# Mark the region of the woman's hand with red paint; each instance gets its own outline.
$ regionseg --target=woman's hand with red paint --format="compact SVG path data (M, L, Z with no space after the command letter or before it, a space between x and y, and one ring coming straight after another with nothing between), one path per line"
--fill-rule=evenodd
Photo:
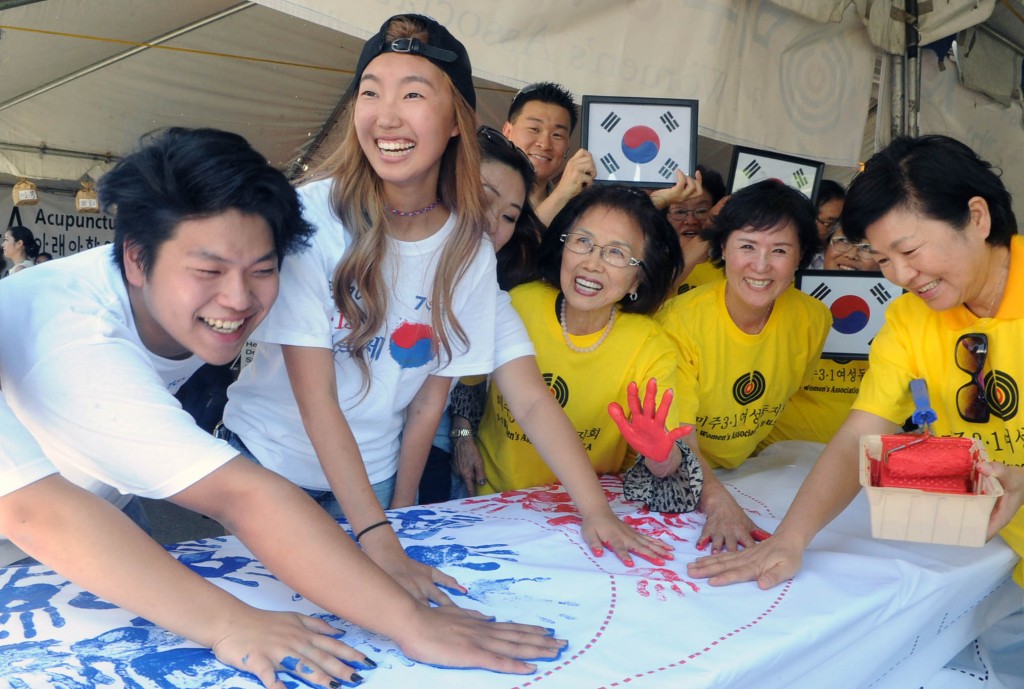
M631 418L627 420L623 408L616 402L610 403L608 409L610 415L628 442L638 453L655 462L663 462L668 459L678 440L692 431L694 427L686 425L670 430L666 430L665 421L673 399L673 391L669 388L663 395L660 407L656 404L657 398L657 380L651 377L647 383L644 403L640 403L637 383L631 382L627 389L627 400Z

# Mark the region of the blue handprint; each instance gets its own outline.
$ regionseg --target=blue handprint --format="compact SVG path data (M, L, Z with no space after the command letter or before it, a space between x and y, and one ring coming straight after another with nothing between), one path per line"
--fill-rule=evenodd
M48 615L53 626L59 628L65 626L65 621L51 601L54 597L69 581L58 585L39 583L19 585L19 582L27 577L49 575L50 572L31 573L30 568L12 568L10 577L0 590L0 626L6 625L13 613L18 613L22 625L23 635L27 640L37 635L35 617L37 611ZM0 639L8 638L9 632L5 629L0 629Z
M168 550L183 564L196 573L208 579L219 578L241 585L251 587L258 587L261 582L251 579L245 579L229 575L239 573L251 565L254 569L265 570L262 564L252 557L236 556L217 556L218 551L203 547L188 545L168 546ZM269 579L275 579L272 575L264 571L249 571L244 573L252 577L261 577Z
M415 545L406 547L406 552L410 558L435 567L448 566L461 567L481 571L491 571L499 568L501 564L491 561L475 562L469 561L469 557L493 558L513 562L517 561L518 552L509 549L503 544L497 544L478 546L466 546L452 543L433 546L419 546Z

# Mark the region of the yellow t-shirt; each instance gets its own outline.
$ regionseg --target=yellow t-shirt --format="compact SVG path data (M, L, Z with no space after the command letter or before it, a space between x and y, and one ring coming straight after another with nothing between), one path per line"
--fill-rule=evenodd
M1010 266L1005 293L998 312L991 318L978 318L962 305L939 313L915 295L907 293L895 300L886 312L886 321L872 344L869 357L870 367L853 408L871 413L900 424L915 410L908 385L912 379L923 378L928 384L930 400L938 418L931 428L935 434L973 437L983 441L991 459L1015 466L1024 466L1024 414L1020 413L1020 381L1024 381L1024 237L1017 236L1012 239ZM988 355L983 377L991 414L985 425L962 420L957 407L957 392L971 377L956 365L955 350L959 337L967 333L984 333L988 339ZM1000 533L1016 553L1024 555L1024 509ZM1013 578L1024 587L1024 565L1019 563Z
M608 403L616 401L628 412L626 390L629 382L637 381L642 392L649 377L656 377L660 391L675 386L675 348L659 326L647 316L619 312L609 336L593 352L581 353L570 350L566 345L555 307L558 291L546 283L534 282L511 289L512 303L522 318L535 348L540 371L578 433L597 473L616 473L628 467L626 442L607 412ZM499 387L492 383L477 437L477 444L483 459L488 483L481 489L482 493L521 489L557 480L512 415ZM601 337L600 333L571 338L576 347L587 348ZM665 423L669 429L679 425L674 404Z
M682 294L700 285L719 280L724 279L724 268L717 267L709 261L705 261L695 266L691 272L683 281L678 288L677 294Z
M868 360L846 360L840 361L824 358L819 360L811 374L810 380L793 395L768 436L759 446L758 451L775 442L786 440L799 440L828 443L845 420L859 391L860 385L868 369Z
M700 449L705 459L713 466L735 468L744 463L770 431L793 393L808 380L818 361L831 324L831 314L823 303L789 286L777 299L771 314L761 333L752 336L739 329L730 318L725 307L726 280L706 284L669 300L655 317L679 348L679 371L676 391L679 419L685 423L695 423Z

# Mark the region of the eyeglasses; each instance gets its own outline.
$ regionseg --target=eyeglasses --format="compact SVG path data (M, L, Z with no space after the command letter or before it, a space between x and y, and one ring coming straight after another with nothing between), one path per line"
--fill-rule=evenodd
M867 243L855 244L845 237L837 235L830 238L829 242L834 249L840 254L844 255L855 249L859 257L864 258L870 258L873 253L871 245Z
M982 373L987 359L988 339L984 333L969 333L960 337L957 342L955 354L956 366L971 376L971 380L957 390L957 405L958 413L964 421L975 423L987 423L990 415Z
M829 231L839 223L840 218L832 218L824 219L820 218L816 218L816 222Z
M508 146L517 153L520 158L524 161L531 171L535 171L532 162L524 151L518 147L500 131L491 127L486 125L482 125L477 130L478 136L482 136L492 143L501 146Z
M595 249L599 249L601 259L610 265L621 268L643 265L643 261L633 257L622 247L611 245L600 246L595 244L589 236L578 232L572 232L560 235L560 239L564 244L566 249L576 254L585 255L591 254Z
M698 220L703 220L710 211L710 207L701 207L703 208L689 209L679 208L671 209L668 214L671 219L682 220L688 217L692 217Z

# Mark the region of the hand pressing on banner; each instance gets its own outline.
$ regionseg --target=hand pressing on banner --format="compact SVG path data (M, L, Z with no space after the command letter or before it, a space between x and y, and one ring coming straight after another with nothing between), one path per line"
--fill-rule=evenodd
M462 479L468 496L472 497L476 496L479 488L486 484L486 476L483 459L472 436L458 436L453 439L452 448L452 458L451 463L453 472Z
M617 402L609 403L608 412L631 447L646 458L648 468L656 477L663 478L675 473L682 459L682 454L677 445L677 440L692 432L693 427L687 424L671 430L666 430L665 423L673 398L673 392L670 388L663 394L660 408L657 404L657 380L652 378L647 381L644 401L641 406L637 382L630 382L627 388L627 400L631 418L626 418L625 412Z

